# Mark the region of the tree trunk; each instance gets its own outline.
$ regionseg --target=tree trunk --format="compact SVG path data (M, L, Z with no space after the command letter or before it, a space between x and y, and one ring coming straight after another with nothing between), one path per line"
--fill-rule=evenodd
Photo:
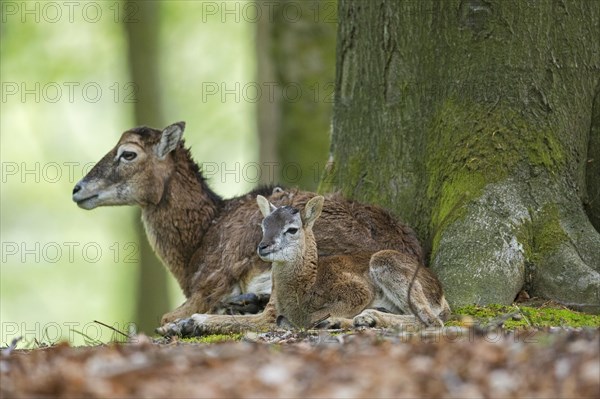
M125 26L128 42L128 57L131 80L136 84L134 107L135 121L136 125L146 125L159 128L166 125L163 116L160 102L161 96L159 84L159 52L158 48L159 2L136 1L130 2L135 8L137 22L126 22ZM167 273L166 269L157 258L147 240L139 210L136 210L136 234L139 245L140 263L139 279L137 285L137 303L135 317L138 331L151 332L159 325L161 316L170 309L167 285Z
M453 307L468 304L511 303L520 290L589 311L600 312L600 236L589 220L598 220L599 108L600 74L600 2L472 0L457 1L340 1L336 87L331 154L333 162L321 184L321 190L339 189L348 196L385 206L415 227L430 255L430 264L443 283L449 301ZM588 202L588 217L582 203Z
M591 222L597 231L600 232L600 90L596 90L596 94L592 114L592 121L589 140L587 161L586 166L587 194L584 198L584 202L586 210Z
M272 182L263 179L263 183L280 183L313 191L317 186L327 155L333 99L335 59L336 17L336 2L298 1L286 0L276 2L258 0L257 4L261 7L262 15L257 24L257 41L258 79L263 92L258 105L258 129L261 143L260 160L268 168L274 165L275 176ZM274 96L266 95L275 84ZM263 173L263 178L270 177L268 173Z

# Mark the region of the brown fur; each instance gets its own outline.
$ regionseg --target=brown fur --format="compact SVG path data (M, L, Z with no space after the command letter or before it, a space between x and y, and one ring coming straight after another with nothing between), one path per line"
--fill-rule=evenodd
M330 316L329 324L346 327L362 325L364 318L359 312L385 302L388 311L405 314L412 313L407 301L409 284L419 264L412 258L394 250L386 250L354 254L319 257L313 227L323 208L323 197L313 197L302 211L288 207L276 208L260 195L257 200L263 216L263 239L259 245L258 253L266 261L272 261L273 294L277 311L295 326L306 328ZM444 325L438 316L445 317L449 311L440 283L427 269L419 269L412 293L414 306L418 314L426 325ZM389 317L386 323L404 324L408 321L406 317L397 318ZM389 327L389 324L382 325L378 327ZM358 315L356 319L348 320Z
M269 269L269 265L256 255L256 245L261 239L260 223L262 219L255 202L256 194L263 194L277 206L287 205L302 208L315 194L296 190L271 193L271 189L261 189L233 199L223 200L209 188L181 138L185 124L181 122L160 130L145 127L135 128L124 133L118 143L76 186L73 193L73 200L86 209L104 205L139 205L142 209L142 216L149 240L156 252L178 281L187 299L183 305L163 317L163 324L192 314L216 311L221 301L237 289L244 293L252 277ZM314 227L320 256L369 252L386 249L398 250L417 262L422 262L422 250L413 231L379 207L361 204L333 194L326 197L324 211ZM124 145L137 153L137 158L130 162L117 157L119 148Z

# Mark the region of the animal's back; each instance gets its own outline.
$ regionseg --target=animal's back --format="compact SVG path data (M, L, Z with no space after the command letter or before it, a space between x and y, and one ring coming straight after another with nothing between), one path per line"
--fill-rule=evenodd
M289 205L302 209L314 193L296 190L274 191L270 188L262 188L240 197L225 201L219 215L206 232L195 255L192 259L193 267L198 269L194 277L193 290L205 293L208 310L213 309L225 297L242 292L246 292L252 281L270 271L270 265L259 258L256 252L256 248L262 237L260 226L262 217L256 205L256 195L260 194L268 198L270 202L277 206ZM422 261L422 251L414 232L381 208L363 204L345 199L339 195L334 194L325 197L325 203L321 217L315 222L314 231L320 256L366 253L372 253L384 249L393 249L415 257L417 261Z
M414 231L394 217L387 211L380 207L369 205L346 199L336 193L326 197L321 217L315 222L314 233L318 244L319 255L356 254L366 252L374 252L385 249L393 249L414 257L417 261L422 262L422 250Z

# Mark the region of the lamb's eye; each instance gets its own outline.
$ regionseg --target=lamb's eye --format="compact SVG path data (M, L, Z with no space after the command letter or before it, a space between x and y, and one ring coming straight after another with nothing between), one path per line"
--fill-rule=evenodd
M293 235L297 233L298 229L296 228L290 228L288 229L287 229L285 233L288 234L289 234Z
M128 161L131 161L137 157L137 155L135 152L129 151L123 151L121 155L122 158Z

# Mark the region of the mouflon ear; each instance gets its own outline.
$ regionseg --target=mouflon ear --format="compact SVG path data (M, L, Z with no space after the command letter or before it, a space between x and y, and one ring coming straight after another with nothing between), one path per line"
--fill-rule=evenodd
M269 202L264 196L258 194L257 199L257 203L262 214L264 218L265 218L270 215L273 211L277 209L277 207Z
M309 200L306 205L301 215L302 220L303 224L307 227L312 227L315 221L320 215L323 209L324 197L322 196L317 196Z
M166 127L162 132L160 141L155 148L156 154L160 159L164 159L166 155L175 149L178 145L182 137L185 126L185 122L178 122L173 124Z

